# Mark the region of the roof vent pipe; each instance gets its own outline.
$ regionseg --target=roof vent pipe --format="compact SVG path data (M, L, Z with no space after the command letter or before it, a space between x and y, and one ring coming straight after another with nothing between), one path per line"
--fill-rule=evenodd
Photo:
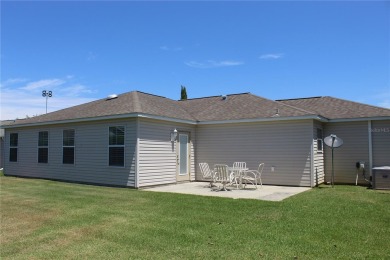
M277 109L279 108L275 109L275 114L271 117L279 117L280 116L279 113L279 109Z
M108 95L106 100L109 100L117 98L119 96L116 94L110 94L112 95Z
M222 100L225 100L223 101L227 100L227 95L222 95Z

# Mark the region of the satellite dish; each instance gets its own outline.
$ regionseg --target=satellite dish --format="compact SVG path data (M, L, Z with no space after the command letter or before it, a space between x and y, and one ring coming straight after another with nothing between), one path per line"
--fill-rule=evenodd
M333 134L329 136L324 138L324 143L328 146L332 148L336 148L340 147L343 143L343 140L335 135L334 136Z
M332 169L331 184L333 188L334 186L334 152L334 148L338 148L339 147L343 144L343 140L335 135L333 134L331 134L331 135L324 138L324 140L325 144L331 148L332 152Z

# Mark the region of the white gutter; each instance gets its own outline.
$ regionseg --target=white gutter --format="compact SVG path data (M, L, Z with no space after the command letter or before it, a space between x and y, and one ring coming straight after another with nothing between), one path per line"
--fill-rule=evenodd
M0 127L5 129L9 128L30 127L34 126L49 125L64 124L73 123L88 122L106 120L118 119L133 118L146 118L160 120L168 121L178 123L190 124L195 125L197 121L181 119L152 115L139 113L131 113L129 114L113 115L97 117L85 118L74 119L62 120L51 121L31 123L11 125L2 126Z
M372 149L372 124L371 120L368 120L368 142L369 160L369 173L371 177L372 175L373 162Z
M328 122L328 120L327 119L317 115L309 115L307 116L286 117L281 117L263 118L243 119L232 120L228 120L208 121L203 121L196 123L199 125L222 124L227 124L227 123L231 124L238 123L242 123L263 122L271 122L278 121L299 120L304 120L311 119L318 120L322 122Z
M243 123L260 122L289 121L287 120L304 120L311 119L326 123L347 122L361 121L372 120L390 120L390 117L368 117L362 118L340 119L328 119L319 115L313 115L286 117L257 118L246 119L228 120L203 121L199 121L182 119L160 116L148 114L138 113L130 113L128 114L112 115L106 116L86 118L72 119L51 121L31 123L11 125L6 125L0 126L1 129L24 127L28 127L46 125L66 124L71 123L90 122L94 121L107 120L117 119L134 118L145 118L186 124L195 125L225 124Z
M353 118L346 118L334 119L330 119L327 121L331 123L336 122L352 122L359 121L376 120L390 120L390 117L388 116L384 116L382 117L371 117Z

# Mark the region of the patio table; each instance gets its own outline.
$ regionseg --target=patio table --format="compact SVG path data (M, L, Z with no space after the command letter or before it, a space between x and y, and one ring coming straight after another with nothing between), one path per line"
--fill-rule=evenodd
M228 167L228 170L232 173L230 174L235 174L233 173L237 172L239 176L239 183L238 188L241 189L242 189L242 176L243 172L247 171L248 170L250 169L248 168L242 168Z

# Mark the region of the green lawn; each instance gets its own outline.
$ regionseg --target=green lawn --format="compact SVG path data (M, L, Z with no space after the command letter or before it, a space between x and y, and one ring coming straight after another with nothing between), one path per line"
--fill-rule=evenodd
M342 186L315 188L281 202L270 202L254 200L237 200L222 198L160 193L121 188L99 187L42 180L26 179L0 176L1 194L1 259L171 259L352 259L390 259L390 192L370 190L364 187Z

